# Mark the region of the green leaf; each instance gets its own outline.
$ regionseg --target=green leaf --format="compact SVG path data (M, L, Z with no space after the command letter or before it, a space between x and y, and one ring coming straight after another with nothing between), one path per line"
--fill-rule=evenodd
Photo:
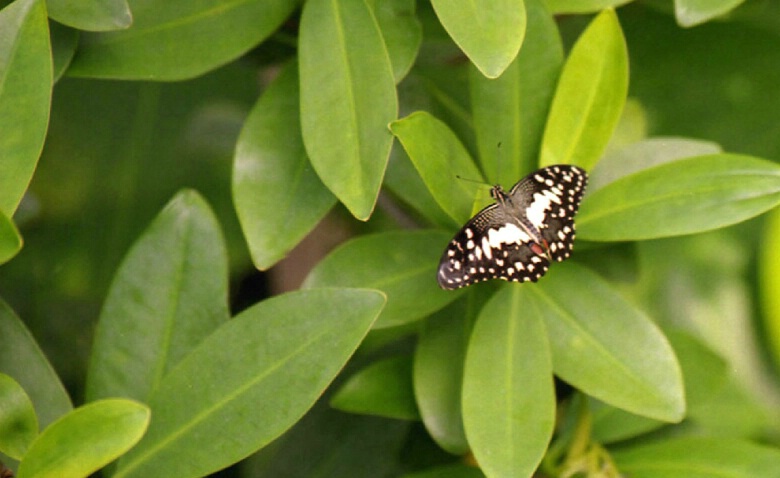
M217 220L207 204L196 192L185 190L172 199L127 254L112 283L97 326L87 382L87 396L90 400L112 396L122 396L145 401L167 373L204 338L229 318L227 303L227 255Z
M723 227L743 221L774 207L780 202L780 166L768 161L746 156L731 154L716 154L685 159L655 166L621 178L585 196L577 218L578 238L597 241L617 241L640 240L696 233Z
M5 454L17 460L21 459L38 433L38 423L32 402L19 383L7 375L0 373L0 452Z
M463 0L432 0L432 4L441 23L455 42L483 74L490 79L500 76L517 55L523 42L526 26L526 14L523 0L498 0L487 3L482 3Z
M46 10L43 0L17 0L0 11L0 101L0 199L0 211L9 218L13 215L31 179L43 146L48 124L52 84L52 66Z
M13 221L0 210L0 265L12 259L21 249L23 244L23 241Z
M331 398L330 404L335 408L343 411L398 419L415 420L420 419L414 397L412 382L412 357L404 355L378 361L362 369L350 377Z
M177 476L182 478L202 476L235 463L266 445L295 423L313 404L354 351L380 312L385 300L378 291L351 289L318 289L290 293L269 299L246 310L223 326L205 340L167 376L153 394L149 402L155 419L143 441L120 460L115 477Z
M265 39L278 28L297 6L298 2L291 0L251 0L236 2L225 2L221 0L171 0L159 2L134 2L132 9L133 21L131 27L120 31L93 33L86 32L82 34L78 52L68 72L71 76L134 80L147 79L170 81L196 77L238 58Z
M486 79L475 67L469 70L469 85L480 163L486 177L491 181L510 186L536 167L539 150L549 107L563 60L563 48L555 22L540 0L526 0L525 4L529 21L525 40L518 56L497 79Z
M588 171L594 166L604 151L618 122L626 100L628 85L628 60L626 44L617 16L613 10L605 10L594 19L576 42L563 68L548 118L542 143L540 162L541 166L563 163L579 165Z
M486 475L492 477L531 476L543 457L552 434L555 420L555 398L550 351L540 311L528 306L530 295L528 288L514 284L501 288L482 309L471 336L466 359L463 383L463 418L467 437L475 458Z
M394 231L358 237L338 247L315 266L303 284L303 288L330 287L366 287L381 290L387 295L387 305L374 327L379 328L397 326L418 320L441 308L458 297L458 293L442 290L437 286L436 276L439 257L450 238L449 234L439 231Z
M759 273L758 282L760 297L760 304L762 313L757 317L762 323L765 332L765 342L769 352L776 365L780 365L780 208L776 208L768 215L760 244L759 258L757 265Z
M393 69L393 73L396 84L400 83L410 70L415 60L422 41L422 27L416 16L416 0L367 0L373 10L382 33Z
M244 125L236 147L233 176L233 195L237 213L255 265L258 269L266 270L281 259L308 234L336 202L335 198L324 186L312 169L304 149L300 131L297 72L294 64L286 67L264 93L250 113Z
M39 478L86 477L116 459L138 442L146 430L150 420L150 411L145 405L125 399L108 399L93 402L72 411L45 429L32 444L19 467L18 478Z
M629 3L634 0L546 0L546 4L554 14L577 13L592 13L599 12L604 9L618 6Z
M2 341L0 348L0 373L6 374L11 377L21 385L32 401L40 426L44 427L71 410L72 406L69 398L57 375L30 333L23 323L6 303L0 299L0 337Z
M480 470L480 469L473 466L469 466L464 464L456 464L452 465L446 465L414 473L406 474L401 478L484 478L485 476Z
M695 26L724 15L742 4L746 0L674 0L675 16L678 24L683 27L690 27Z
M133 17L126 0L105 0L79 1L75 2L71 0L46 0L49 16L60 23L80 30L93 31L104 31L128 28L133 22Z
M621 473L634 478L737 478L776 477L780 476L780 452L775 448L758 445L743 440L696 437L685 437L672 439L615 450L612 455Z
M444 211L458 223L463 223L471 216L478 185L472 182L482 180L482 176L469 154L455 135L445 124L424 111L418 111L400 120L391 123L390 128L394 135L398 138L421 177L436 201Z
M308 0L304 6L300 21L299 58L301 106L301 123L304 143L312 163L320 178L357 219L367 220L373 211L393 141L386 126L397 117L397 101L392 68L379 26L364 0Z
M627 302L597 275L573 263L556 265L535 287L528 287L530 299L545 321L553 353L553 364L556 375L586 393L612 405L637 414L669 422L681 421L686 410L681 372L673 350L657 326L640 311Z
M49 26L51 39L53 70L53 76L55 84L62 77L69 66L76 52L80 36L79 31L65 26L56 22L50 22Z

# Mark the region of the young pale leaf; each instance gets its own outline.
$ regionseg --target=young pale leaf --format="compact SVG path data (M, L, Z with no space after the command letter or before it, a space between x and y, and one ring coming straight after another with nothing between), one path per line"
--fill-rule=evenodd
M556 375L586 393L612 405L637 414L669 422L682 420L685 410L685 402L681 371L673 350L659 329L651 320L625 300L598 276L585 268L569 262L552 267L544 279L529 289L529 300L544 319L553 353L553 364Z
M769 352L774 360L775 364L780 364L780 209L776 208L768 215L768 219L764 227L758 264L759 272L759 288L762 313L759 317L766 332L765 338Z
M396 84L400 83L409 71L414 63L422 40L422 27L415 13L416 5L415 0L368 0L373 10L382 33L393 69L394 78Z
M335 198L323 185L309 163L301 140L298 95L298 79L295 64L287 66L266 91L250 113L239 137L234 161L233 184L233 195L237 213L255 265L259 270L266 270L282 258L309 233L336 202Z
M277 437L301 418L323 392L357 347L382 309L385 299L378 291L359 289L318 289L295 292L275 297L253 306L225 324L205 340L169 374L151 396L149 403L155 418L144 440L120 460L114 478L155 476L198 477L222 469L250 455Z
M19 465L18 478L71 478L86 477L115 460L139 441L146 430L150 420L150 409L144 405L127 399L108 399L93 402L72 411L45 429L35 440Z
M759 478L780 478L780 451L776 448L764 446L741 440L725 438L684 437L621 448L611 453L621 473L632 478Z
M517 55L523 42L526 26L526 14L523 0L496 0L489 2L475 2L464 0L432 0L432 5L441 23L455 42L483 74L489 78L498 78Z
M556 24L541 0L525 0L528 19L528 27L522 49L516 58L498 79L487 79L474 67L469 70L469 85L480 163L487 179L509 187L530 171L536 169L539 148L549 107L563 60L563 48Z
M32 401L41 427L46 426L72 409L70 400L56 373L23 323L6 303L0 300L0 372L8 375L20 384Z
M301 121L304 144L314 167L323 182L358 219L367 220L373 211L387 163L393 138L387 130L387 124L397 118L397 102L393 72L383 38L373 14L364 0L308 0L304 6L300 21L299 54Z
M735 154L718 154L689 158L659 165L621 178L585 196L576 221L578 238L596 241L631 241L697 233L723 227L743 221L768 210L780 203L780 166L772 162Z
M184 191L172 199L127 254L112 283L97 326L87 382L87 396L90 400L113 396L122 396L145 401L171 368L217 327L229 318L227 303L227 256L218 223L206 202L195 191Z
M531 295L528 288L511 284L500 289L482 309L471 336L466 359L463 383L463 417L466 434L476 460L487 476L494 477L531 476L543 457L552 434L555 420L555 400L549 344L539 311L527 306Z
M331 399L330 404L335 408L343 411L398 419L413 420L420 419L414 397L412 381L412 356L399 356L375 362L354 374L341 386Z
M42 149L48 123L52 84L52 72L51 53L45 4L43 0L18 0L0 10L0 89L0 159L0 211L7 217L11 218L25 191L32 176Z
M724 15L742 4L746 0L674 0L675 16L678 24L683 27L690 27L695 26Z
M126 0L96 0L85 2L75 2L71 0L47 0L46 3L49 16L60 23L80 30L91 31L107 31L128 28L133 22L133 17Z
M617 16L613 10L605 10L594 19L575 44L563 68L551 108L542 141L540 162L541 166L564 163L576 164L589 171L597 161L605 149L618 122L626 100L628 85L628 60L626 44Z
M23 241L13 221L0 210L0 264L3 264L13 258L22 248Z
M471 216L474 202L479 185L472 182L482 180L482 176L466 149L450 129L442 122L425 112L419 111L390 124L390 128L394 135L398 138L418 172L436 201L446 213L458 223L463 223Z
M594 13L599 12L607 8L616 7L628 3L634 0L546 0L546 4L554 14L581 13Z
M181 80L196 77L238 58L273 33L298 5L296 0L250 0L238 2L225 2L221 0L203 0L195 2L183 0L157 2L134 2L132 9L132 27L119 31L94 33L82 32L78 53L67 73L73 76L134 80L149 79L168 81Z
M21 386L10 376L0 373L0 452L17 460L21 459L38 433L38 423L32 402Z
M449 234L439 231L394 231L358 237L342 245L333 251L312 270L304 283L303 288L330 287L367 287L382 290L387 296L387 305L374 327L380 328L396 326L415 321L443 307L457 298L459 294L441 290L436 283L436 274L439 257L450 238Z

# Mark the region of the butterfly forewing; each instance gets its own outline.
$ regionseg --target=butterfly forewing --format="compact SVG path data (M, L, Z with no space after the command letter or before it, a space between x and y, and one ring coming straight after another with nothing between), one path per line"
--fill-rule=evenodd
M561 261L569 257L575 234L574 219L587 182L587 176L584 170L571 165L556 165L540 169L522 179L507 193L497 186L493 190L493 195L497 202L485 208L476 215L463 227L449 244L441 259L438 272L438 282L443 289L453 289L494 278L521 282L538 280L548 269L550 260Z

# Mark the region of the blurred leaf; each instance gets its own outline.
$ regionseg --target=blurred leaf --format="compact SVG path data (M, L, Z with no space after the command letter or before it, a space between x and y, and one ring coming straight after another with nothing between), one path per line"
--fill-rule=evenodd
M348 0L337 2L326 0L310 0L305 3L300 22L299 52L301 123L304 143L312 164L323 182L358 219L367 220L373 211L392 145L392 137L387 130L387 125L397 117L397 101L392 68L379 27L371 11L363 0Z
M464 0L432 0L432 4L441 23L452 38L480 71L488 78L496 78L500 76L517 55L523 42L526 26L526 15L523 0L498 0L487 3L477 3Z
M79 31L65 26L55 22L49 22L49 26L51 38L53 69L53 77L55 84L62 77L69 66L75 54L80 36Z
M400 83L414 64L422 39L422 27L415 14L416 6L415 0L367 0L373 10L382 33L392 66L395 83Z
M528 300L544 319L552 349L554 371L557 376L588 394L617 407L641 415L669 422L681 421L685 412L685 402L681 371L673 350L657 326L639 310L622 298L611 286L589 270L574 263L565 263L551 269L543 280L529 288Z
M197 477L219 470L244 458L271 442L303 416L353 353L380 312L385 300L380 292L363 289L316 289L285 294L262 302L248 309L222 326L205 340L166 377L152 395L149 403L155 418L144 440L120 460L115 478L158 476Z
M412 356L399 356L375 362L352 375L338 390L331 399L330 404L335 408L343 411L398 419L415 420L420 419L414 397L412 381Z
M119 31L94 33L82 32L78 53L68 71L73 76L132 80L149 79L171 81L193 78L225 64L241 56L273 33L298 5L296 0L251 0L227 3L221 0L203 0L196 2L185 0L170 0L159 2L132 2L132 27Z
M646 140L648 136L649 124L648 115L645 108L639 101L634 98L628 97L621 113L621 115L606 148L604 156L600 159L596 166L602 162L606 156L610 155L617 150L620 150L636 143Z
M43 0L17 0L0 11L0 101L0 198L0 210L7 218L12 216L27 188L34 171L43 146L48 124L52 84L52 64L45 4Z
M479 468L462 464L456 464L452 465L446 465L419 472L406 474L401 478L484 478L485 476L480 470Z
M0 373L0 452L5 454L17 460L21 459L38 433L38 422L32 402L19 383L14 380L10 376Z
M303 288L332 287L367 287L382 290L387 296L387 305L374 326L380 328L396 326L415 321L443 307L457 298L460 294L442 290L437 286L436 273L439 257L450 238L448 234L440 231L393 231L357 237L338 247L315 266L303 284Z
M662 164L690 157L722 153L721 147L717 144L712 142L685 138L663 137L657 137L640 141L626 146L616 151L606 154L595 166L589 174L588 192L592 194L595 190L625 176Z
M33 402L40 426L44 427L72 409L70 400L63 386L55 372L32 336L21 321L6 303L0 300L0 373L6 374L18 382Z
M552 378L552 366L549 347L540 311L528 306L530 295L528 288L512 284L501 288L482 309L470 338L466 359L463 383L463 417L466 434L476 460L487 476L498 477L531 476L543 457L553 432L555 417L555 396Z
M588 402L592 416L592 435L594 440L601 444L608 444L640 436L654 430L664 427L667 423L629 412L606 404L589 396Z
M256 267L264 271L281 259L308 234L337 201L324 186L311 167L301 139L298 94L298 79L295 64L287 66L256 104L245 122L236 147L233 176L233 195L236 209Z
M548 118L541 149L540 165L545 166L562 163L575 164L589 170L595 165L603 153L618 122L626 100L628 85L628 55L625 41L616 13L610 9L602 12L593 20L574 45L563 68Z
M577 219L578 238L599 241L618 241L639 240L689 234L720 228L743 221L774 207L780 202L780 166L768 161L734 154L716 154L685 159L659 165L621 178L584 197Z
M757 265L759 271L758 282L760 297L760 303L762 314L758 315L765 332L765 342L775 365L780 365L780 208L776 208L769 213L764 226Z
M72 411L45 429L32 444L19 467L18 478L41 478L86 477L116 459L138 442L146 430L150 420L150 411L145 405L125 399L108 399L93 402Z
M739 440L696 437L670 438L672 439L615 450L612 455L620 471L631 478L750 478L763 477L767 478L780 476L780 450Z
M683 27L690 27L698 25L726 14L744 2L744 0L674 0L675 12L675 16L679 25Z
M747 391L743 385L744 377L736 376L732 373L724 384L705 402L690 410L686 421L695 424L697 430L711 436L730 438L758 439L766 436L767 432L771 429L776 418L775 409L767 409L766 405L758 401L755 396Z
M468 153L456 136L445 124L424 111L418 111L402 119L393 122L390 126L392 132L400 141L431 194L444 211L458 223L463 223L472 215L476 186L472 181L482 181L482 176Z
M145 401L170 370L203 339L229 318L227 303L227 256L217 220L207 204L197 192L185 190L172 199L132 247L116 274L106 299L96 331L87 384L87 396L90 400L113 396L121 396Z
M548 7L554 14L575 13L595 13L605 9L618 6L629 3L634 0L545 0Z
M86 1L58 0L46 0L47 9L50 17L60 23L80 30L93 31L105 31L122 29L130 27L133 22L133 17L126 0L96 0Z
M522 49L516 58L497 79L487 79L475 67L469 70L469 86L481 168L489 180L510 186L530 171L535 170L541 141L548 111L563 61L563 49L555 21L540 0L526 0L525 5L528 17L528 27Z
M13 258L21 249L23 244L23 240L13 221L6 216L1 210L0 212L0 264L3 264Z

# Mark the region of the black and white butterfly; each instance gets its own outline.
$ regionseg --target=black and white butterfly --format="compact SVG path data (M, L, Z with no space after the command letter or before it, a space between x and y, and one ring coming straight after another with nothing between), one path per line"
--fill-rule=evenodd
M438 270L438 283L444 289L455 289L493 278L521 282L530 281L535 282L546 273L552 260L559 262L569 258L575 235L574 219L587 183L587 174L582 168L569 165L554 165L537 170L516 183L507 194L498 184L492 188L491 194L496 202L481 210L455 235L442 256Z

